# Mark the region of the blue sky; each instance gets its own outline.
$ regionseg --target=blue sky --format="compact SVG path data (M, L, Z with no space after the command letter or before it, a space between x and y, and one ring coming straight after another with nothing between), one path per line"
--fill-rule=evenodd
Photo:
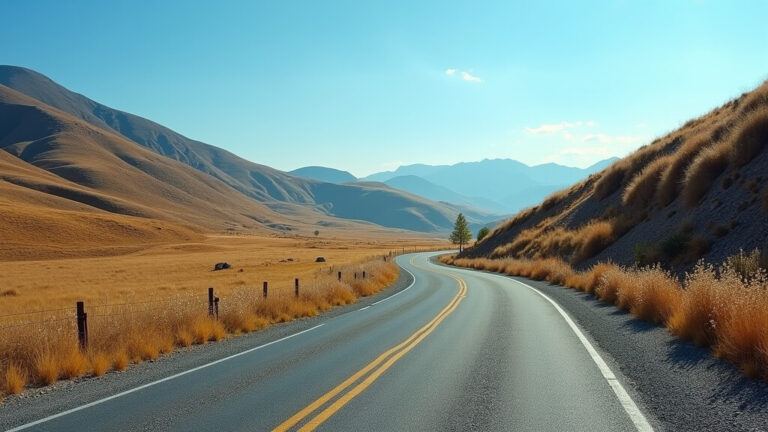
M169 2L40 1L6 2L3 6L4 25L0 29L0 63L31 67L74 90L105 104L153 119L190 137L223 147L251 160L286 170L312 164L339 167L359 176L409 163L448 163L506 157L532 164L552 161L580 167L612 155L622 155L762 82L768 75L768 2L687 0L558 2L342 1L283 1Z

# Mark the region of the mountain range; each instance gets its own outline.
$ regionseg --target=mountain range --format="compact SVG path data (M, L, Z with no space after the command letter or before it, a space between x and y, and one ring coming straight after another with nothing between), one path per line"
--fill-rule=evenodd
M372 174L360 180L382 182L390 186L431 200L449 203L500 215L514 213L540 201L550 194L601 171L619 158L608 158L585 168L570 167L552 163L530 166L512 159L487 159L475 162L465 162L452 165L438 165L416 164L402 166L395 170ZM349 183L358 180L350 173L332 168L320 167L307 167L290 172L298 176L326 181Z
M285 232L312 232L316 227L373 230L383 227L428 232L448 230L461 207L433 201L377 183L339 184L306 179L246 160L218 147L191 139L150 120L108 107L63 87L41 74L22 67L0 66L0 149L4 150L0 175L6 194L0 198L10 206L3 207L4 215L19 211L18 201L36 205L24 219L52 220L48 210L87 212L88 216L140 218L129 222L121 219L125 227L150 220L173 224L178 232L267 230ZM469 211L468 218L475 224L487 223L493 217L478 211Z

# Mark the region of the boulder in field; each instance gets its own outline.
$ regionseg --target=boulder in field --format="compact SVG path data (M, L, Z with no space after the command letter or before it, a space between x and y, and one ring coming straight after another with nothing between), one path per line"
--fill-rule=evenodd
M326 262L326 259L323 257L321 256L316 258L315 262Z
M223 270L231 268L231 266L229 263L225 262L220 262L215 264L213 271L216 271Z

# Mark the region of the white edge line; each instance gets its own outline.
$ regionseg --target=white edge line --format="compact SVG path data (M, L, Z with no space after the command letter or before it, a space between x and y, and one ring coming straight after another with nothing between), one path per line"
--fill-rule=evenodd
M362 311L367 309L371 307L370 305L368 306L366 306L362 308L358 309L358 311Z
M23 430L88 408L144 389L185 375L214 365L249 353L286 340L318 328L326 323L321 324L267 343L208 363L137 387L82 405L47 417L9 429L5 432L15 432ZM373 303L370 305L358 310L363 310L377 304L388 300L406 291L415 285L416 279L415 275L404 267L400 267L412 276L412 281L410 285L404 289L386 298Z
M557 303L544 293L533 287L516 279L488 272L481 272L488 275L513 281L528 288L552 304L575 334L599 369L602 375L614 392L617 398L637 430L641 432L653 432L653 428L637 405L625 389L607 364L569 315ZM457 269L460 270L469 271L471 270Z
M244 351L213 361L193 368L134 388L101 399L55 414L8 430L5 432L13 432L20 431L47 422L51 420L71 414L103 403L144 389L200 370L272 345L303 334L323 326L325 323L320 324L304 330L284 337Z
M416 280L416 278L414 274L408 270L403 266L399 266L412 276L412 281L410 285L404 289L392 295L381 300L375 302L370 305L371 306L387 301L408 290L415 284Z

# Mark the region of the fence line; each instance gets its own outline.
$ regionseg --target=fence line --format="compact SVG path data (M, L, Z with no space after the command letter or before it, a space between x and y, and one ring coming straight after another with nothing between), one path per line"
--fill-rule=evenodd
M163 306L91 314L89 318L102 318L131 315L163 310L169 310L167 303L177 302L179 307L170 308L170 312L187 312L198 310L203 313L207 304L208 314L218 321L220 302L223 308L227 300L238 300L237 294L246 293L248 298L247 302L267 301L269 292L268 287L268 281L263 281L263 294L259 296L257 288L244 286L234 287L228 296L221 299L214 295L214 288L209 288L207 292L207 299L203 301L203 296L196 294L179 294L171 298L144 300L140 301L108 304L90 304L86 310L84 302L80 301L76 307L13 313L13 314L0 315L0 319L4 318L31 315L68 311L74 313L65 318L20 322L0 327L0 331L27 326L35 326L66 321L76 324L78 336L81 348L86 349L88 344L88 337L87 310L103 310L107 308L130 308L131 306L161 303ZM359 273L354 268L372 260L370 257L359 261L341 266L344 271L338 270L336 266L330 266L328 270L331 276L336 271L337 281L350 282L372 278L374 275L363 270ZM389 251L389 253L374 256L388 263L394 257L411 253L445 250L445 247L435 248L401 248ZM300 297L300 278L294 278L293 297ZM316 287L318 276L325 271L320 268L315 271L311 286ZM277 291L278 297L289 297L288 291Z

